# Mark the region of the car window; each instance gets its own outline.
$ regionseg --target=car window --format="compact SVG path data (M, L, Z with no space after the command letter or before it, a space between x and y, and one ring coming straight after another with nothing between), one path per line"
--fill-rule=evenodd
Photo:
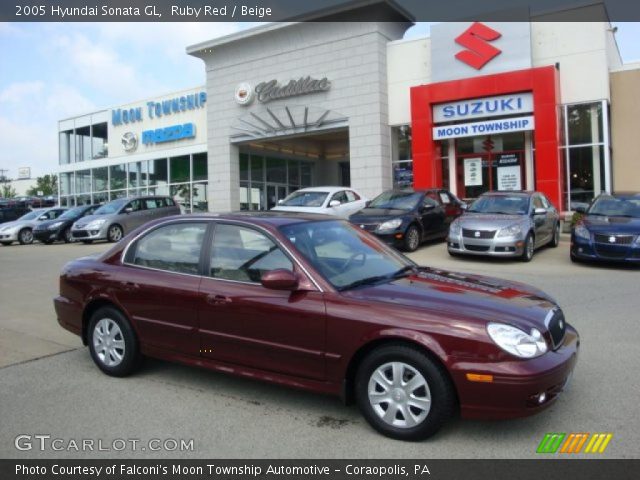
M545 209L546 207L547 209L551 207L551 204L548 199L544 195L540 195L541 200Z
M285 269L293 271L293 265L291 261L284 253L272 240L262 233L252 229L236 225L218 224L215 229L211 253L210 272L211 277L228 280L256 283L260 282L263 274L268 271L276 269Z
M133 258L130 263L150 268L182 273L199 274L199 265L200 253L207 225L206 223L178 223L163 226L152 231L137 241Z
M139 211L143 209L143 205L142 200L138 199L137 199L128 203L125 207L125 209L130 208L131 208L133 212Z
M293 207L322 207L328 194L327 192L317 191L295 191L288 196L278 205L282 206Z
M349 201L345 192L346 191L339 191L341 192L337 192L332 196L331 201L336 200L340 201L341 204L348 203Z
M439 202L434 198L435 194L436 193L432 193L425 196L421 203L423 207L427 207L432 206L436 207L439 206Z
M545 207L540 196L536 195L535 195L532 200L533 200L533 208L545 208Z
M354 191L348 190L345 192L349 202L360 200L360 196L356 193Z
M451 200L447 192L439 192L439 196L442 203L445 204L450 204L451 202Z
M163 206L161 203L161 199L152 198L144 200L146 210L150 210L162 207Z

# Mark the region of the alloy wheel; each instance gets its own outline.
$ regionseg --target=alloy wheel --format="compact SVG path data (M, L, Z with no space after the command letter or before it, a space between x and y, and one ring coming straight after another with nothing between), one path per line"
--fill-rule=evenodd
M427 417L431 408L431 393L425 377L415 368L405 362L390 362L382 365L373 371L368 383L368 399L374 411L386 424L399 428L412 428L422 423Z
M105 366L114 367L121 363L125 355L125 341L121 329L115 321L109 318L104 318L98 321L93 331L93 344L95 352L98 358Z
M20 232L20 242L23 244L31 244L33 241L33 234L31 230L29 229L25 229Z
M108 236L110 241L115 242L119 241L122 237L122 229L117 225L113 225L109 227L109 229Z
M411 227L407 233L407 245L409 250L412 251L416 250L418 246L419 242L419 234L418 230L414 227Z

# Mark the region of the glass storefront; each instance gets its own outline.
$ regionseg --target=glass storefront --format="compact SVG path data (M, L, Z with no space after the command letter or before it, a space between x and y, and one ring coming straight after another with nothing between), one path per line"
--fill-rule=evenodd
M399 189L412 188L413 184L413 166L411 146L411 128L407 125L403 125L398 127L392 127L391 131L392 149L392 161L393 187Z
M271 155L264 155L251 152L241 152L239 158L240 186L240 210L267 210L277 205L278 201L283 199L289 194L296 190L313 185L314 171L314 162Z
M63 165L73 163L83 162L95 159L107 158L108 152L108 137L107 133L108 129L106 122L78 127L74 129L59 132L59 164Z
M205 212L209 210L207 189L208 177L207 153L197 153L197 154L125 163L59 174L60 194L60 205L69 206L93 203L104 203L119 198L140 195L171 195L184 212Z

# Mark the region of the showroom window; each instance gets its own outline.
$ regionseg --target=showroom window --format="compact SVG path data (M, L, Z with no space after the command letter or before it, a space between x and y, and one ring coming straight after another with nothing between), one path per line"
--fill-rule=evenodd
M398 189L409 188L413 187L413 168L411 138L411 128L408 124L391 128L392 154L392 163L393 187Z

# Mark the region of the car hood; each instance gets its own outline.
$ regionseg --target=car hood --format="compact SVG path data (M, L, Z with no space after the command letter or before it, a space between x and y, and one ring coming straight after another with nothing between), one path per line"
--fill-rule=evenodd
M19 221L15 220L15 221L8 222L1 224L0 225L0 230L16 228L29 227L34 228L32 227L38 223L40 223L35 220L25 220Z
M50 220L38 222L35 227L36 229L41 230L46 229L51 225L55 223L62 222L63 224L65 223L72 222L75 220L67 219L53 219L55 220Z
M634 218L614 216L608 216L586 215L582 220L583 224L591 231L597 233L628 234L640 234L640 218Z
M524 215L517 215L489 214L468 212L470 213L464 213L458 220L463 228L469 229L488 230L496 230L507 227L516 223L526 221L527 217Z
M105 214L103 215L89 215L82 217L74 222L75 227L76 226L82 226L86 225L92 221L94 220L101 219L106 219L110 214Z
M401 217L407 215L410 211L399 209L390 209L366 208L357 212L349 217L349 220L354 223L380 223L393 218Z
M520 283L488 277L422 267L418 273L383 284L343 291L342 294L353 299L374 303L381 302L418 308L439 318L446 318L452 321L461 320L484 324L497 321L511 324L527 331L534 327L542 331L547 330L544 321L549 311L557 307L556 302L547 294L533 287Z

